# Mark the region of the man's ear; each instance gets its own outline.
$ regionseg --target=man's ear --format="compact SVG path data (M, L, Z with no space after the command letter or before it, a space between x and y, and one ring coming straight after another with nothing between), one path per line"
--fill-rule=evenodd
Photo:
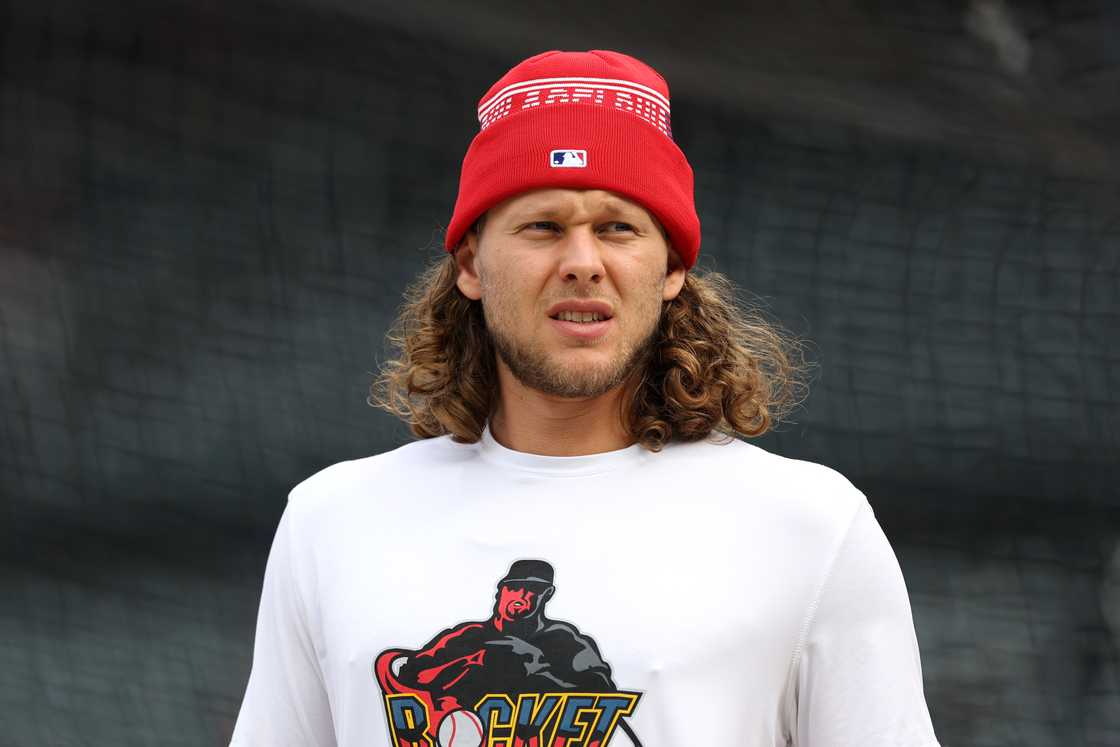
M477 270L478 235L472 228L464 236L455 252L455 257L458 268L457 286L464 296L471 300L479 300L481 296L481 284Z
M668 301L675 299L682 289L685 279L687 271L682 261L675 251L670 247L668 253L666 278L663 290L663 300Z

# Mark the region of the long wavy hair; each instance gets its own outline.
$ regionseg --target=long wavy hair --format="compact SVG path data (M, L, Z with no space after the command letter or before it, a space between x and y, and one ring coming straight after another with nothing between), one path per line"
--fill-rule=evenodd
M663 303L658 332L642 364L626 382L620 402L622 423L635 442L654 452L671 440L694 441L713 435L756 437L770 430L808 395L808 375L814 366L805 359L806 342L793 337L757 308L739 304L729 278L717 272L689 270L679 296ZM417 437L428 438L449 434L458 442L476 443L499 400L496 352L485 323L481 303L466 298L457 287L458 266L450 254L427 268L405 292L405 301L387 338L396 356L385 362L370 389L368 403L401 417Z

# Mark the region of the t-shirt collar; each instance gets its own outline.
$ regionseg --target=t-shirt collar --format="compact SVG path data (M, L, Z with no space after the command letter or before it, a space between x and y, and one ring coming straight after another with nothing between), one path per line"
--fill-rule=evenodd
M639 465L649 458L650 452L637 443L617 450L578 456L546 456L517 451L504 446L495 440L487 424L481 436L478 446L480 456L491 463L505 468L556 476L581 476L609 472Z

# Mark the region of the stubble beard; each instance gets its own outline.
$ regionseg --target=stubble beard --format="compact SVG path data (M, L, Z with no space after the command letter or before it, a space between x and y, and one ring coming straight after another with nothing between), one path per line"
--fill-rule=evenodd
M624 344L610 361L603 365L593 367L587 366L565 365L551 359L546 351L534 342L520 343L493 318L493 311L484 302L483 309L488 330L496 352L516 379L525 386L551 396L576 399L589 399L601 396L620 386L640 368L646 365L655 345L660 323L659 313L653 316L648 328L635 342Z

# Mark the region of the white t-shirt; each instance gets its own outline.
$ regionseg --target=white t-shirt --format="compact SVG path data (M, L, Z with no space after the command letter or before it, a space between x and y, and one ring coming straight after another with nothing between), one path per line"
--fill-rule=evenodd
M479 444L457 444L447 437L415 442L390 452L331 465L293 488L276 534L265 573L252 669L231 745L239 747L309 746L388 747L683 747L687 745L798 745L804 747L928 747L937 745L923 693L921 667L908 596L896 558L864 495L839 473L822 465L782 457L745 442L672 444L656 454L637 446L584 457L546 457L511 451L486 432Z

